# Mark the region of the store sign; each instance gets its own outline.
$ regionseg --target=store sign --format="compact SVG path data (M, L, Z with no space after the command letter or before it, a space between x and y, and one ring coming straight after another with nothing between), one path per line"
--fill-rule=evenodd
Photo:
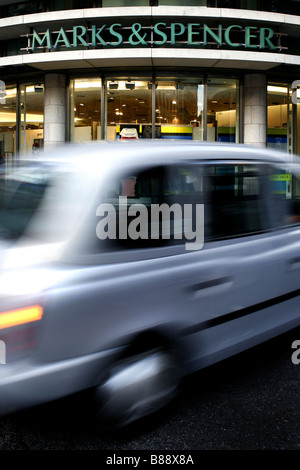
M179 22L169 24L160 22L148 27L136 22L130 26L123 26L120 22L109 25L104 24L100 27L93 25L89 28L82 25L75 26L71 29L67 30L62 27L57 31L48 30L42 33L35 30L28 36L29 42L27 50L35 51L39 49L58 50L62 47L67 49L86 48L129 46L127 47L177 45L195 47L215 47L228 46L232 48L242 48L250 50L281 50L278 40L279 36L272 28L265 27L233 25L225 26L220 24L216 27L211 27L206 24L194 23L183 24Z

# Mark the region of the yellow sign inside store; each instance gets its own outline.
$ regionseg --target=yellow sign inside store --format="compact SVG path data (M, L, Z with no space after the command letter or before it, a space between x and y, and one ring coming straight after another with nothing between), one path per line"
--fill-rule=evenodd
M276 175L271 175L270 178L271 181L291 181L291 175L289 174L278 174Z

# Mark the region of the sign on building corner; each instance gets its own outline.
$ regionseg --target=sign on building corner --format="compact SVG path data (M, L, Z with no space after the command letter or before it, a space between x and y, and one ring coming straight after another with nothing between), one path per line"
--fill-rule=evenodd
M299 92L298 87L300 87L300 80L294 80L292 84L292 89L294 89L295 90L292 95L292 103L296 105L300 103L300 96Z
M275 32L272 28L255 26L243 26L238 24L210 26L205 23L189 23L185 24L178 22L167 23L160 22L146 26L139 23L134 23L129 26L125 26L120 23L96 25L92 25L88 28L83 25L72 26L69 30L62 27L54 31L49 28L43 32L34 31L26 35L28 39L28 47L21 49L33 52L40 48L50 51L54 51L61 47L68 49L75 49L79 47L91 48L115 47L127 45L131 47L143 46L147 47L170 45L170 46L183 45L187 47L227 47L234 49L244 48L248 50L268 50L272 51L286 49L278 43L280 39L280 33Z

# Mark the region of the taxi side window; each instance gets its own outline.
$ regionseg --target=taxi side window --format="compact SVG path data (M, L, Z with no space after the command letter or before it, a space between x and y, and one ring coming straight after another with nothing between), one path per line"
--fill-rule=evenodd
M287 169L276 167L269 167L269 195L272 201L272 213L275 228L283 228L287 226L300 223L300 182L297 176L293 174Z
M207 170L208 187L210 212L211 216L209 234L209 239L219 239L244 236L259 233L268 228L268 216L265 205L263 186L264 175L256 165L248 164L243 165L227 164L221 164L214 165L210 165Z
M112 219L104 221L106 214L100 212L101 208L97 212L99 218L97 224L97 246L99 250L110 250L148 248L182 244L186 242L185 236L188 226L192 233L195 229L195 205L203 203L203 165L182 164L160 166L144 169L134 168L122 172L110 178L102 189L98 204L108 204L111 209ZM105 227L105 221L110 222L111 236L107 233L109 224ZM186 208L187 204L193 209L187 214ZM190 222L186 221L189 216Z

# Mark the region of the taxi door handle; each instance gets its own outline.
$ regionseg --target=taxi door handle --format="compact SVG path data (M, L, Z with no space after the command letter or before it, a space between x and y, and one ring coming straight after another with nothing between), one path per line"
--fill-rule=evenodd
M300 257L297 257L293 258L288 261L288 265L289 271L292 271L300 269Z
M233 283L233 279L231 277L223 276L225 277L220 277L212 279L191 285L188 289L188 292L195 295L196 297L201 296L202 292L205 295L209 291L215 292L217 290L226 290L226 289L231 287Z

